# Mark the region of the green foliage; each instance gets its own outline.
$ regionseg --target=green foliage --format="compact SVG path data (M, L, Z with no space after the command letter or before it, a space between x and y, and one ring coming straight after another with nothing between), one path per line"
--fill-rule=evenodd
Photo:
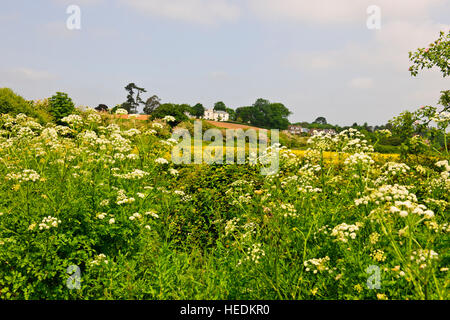
M200 118L204 116L205 109L203 105L199 103L197 103L197 104L193 106L191 110L191 114L197 118Z
M214 111L226 111L227 109L226 104L225 106L224 102L220 101L214 104Z
M8 113L12 115L16 115L20 113L26 114L28 116L36 118L41 124L51 121L51 117L48 112L48 100L32 102L34 101L27 101L22 97L13 92L10 88L0 88L0 114L4 113Z
M318 117L313 123L325 125L327 124L327 121L325 117Z
M60 121L63 118L71 114L75 111L75 106L71 99L66 93L58 92L56 94L52 96L49 100L49 111L50 113L56 121Z
M375 299L385 296L390 299L448 299L447 273L443 270L448 264L448 223L449 193L447 181L449 164L436 158L408 158L408 167L400 163L388 164L370 153L363 156L376 159L375 163L365 162L360 153L347 148L347 154L334 152L334 160L328 162L318 148L299 156L286 152L281 158L278 175L264 176L260 174L261 165L176 165L159 161L171 152L169 127L166 123L124 121L92 113L81 113L76 123L69 121L70 127L37 127L29 117L0 116L0 142L5 148L0 149L0 236L0 299ZM368 290L366 268L371 265L379 266L382 273L380 290ZM80 289L69 290L67 268L74 265L80 268ZM409 214L405 218L391 208L406 195L413 207L405 209ZM424 256L421 266L409 257L431 250L439 255L435 258ZM385 185L408 187L394 194L386 193ZM426 215L414 209L420 204L434 213ZM352 236L347 226L357 227ZM180 123L190 129L192 121ZM344 228L342 234L335 231Z
M144 102L141 97L141 94L146 92L146 90L137 86L133 83L129 83L125 88L125 89L128 93L126 102L123 103L122 106L129 114L133 114L137 113L137 109L140 104L144 104Z
M236 119L244 123L248 123L254 126L266 128L271 129L277 129L284 130L288 128L289 122L287 118L291 113L283 104L279 103L272 103L267 100L263 99L259 99L250 107L241 107L236 109Z
M175 117L176 121L173 124L175 125L183 121L187 121L188 117L183 112L187 111L188 105L181 105L169 103L165 103L167 104L162 104L156 109L152 112L152 115L153 119L162 118L166 116L171 116Z
M440 69L444 77L449 76L450 74L450 31L448 31L446 35L444 31L441 31L438 39L432 43L431 42L427 48L421 48L417 49L417 51L409 53L409 57L413 65L409 69L409 70L413 76L417 76L419 70L426 68L429 69L433 67L436 67Z
M160 106L160 102L161 100L158 96L154 95L152 97L148 98L146 102L143 110L145 114L150 114L156 109Z
M396 154L400 153L401 149L397 146L391 145L386 145L380 144L376 146L375 145L374 150L375 152L389 154Z

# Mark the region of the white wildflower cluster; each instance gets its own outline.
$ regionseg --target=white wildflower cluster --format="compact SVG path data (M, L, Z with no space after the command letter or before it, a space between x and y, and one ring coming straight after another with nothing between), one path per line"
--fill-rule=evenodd
M381 169L385 174L386 175L394 176L398 176L402 174L406 174L409 170L410 172L410 167L403 163L389 162L385 164Z
M449 123L450 121L450 112L444 111L443 113L437 114L433 117L430 119L437 123Z
M132 149L131 146L131 142L127 139L123 137L120 133L115 132L111 134L110 139L112 145L115 151L116 151L124 153L128 152Z
M387 129L380 129L382 130L378 130L375 132L385 137L391 137L392 135L391 131Z
M293 205L288 203L283 203L280 205L280 209L282 210L283 217L287 218L291 217L292 218L297 218L298 216L297 211Z
M299 184L308 185L313 185L313 184L318 178L318 174L322 169L320 165L313 164L307 163L298 170L298 182Z
M174 138L170 138L166 140L160 140L160 143L166 145L170 147L172 147L178 143L177 140L173 139Z
M366 152L374 152L373 146L369 144L369 142L365 139L364 135L357 130L352 128L345 130L340 133L336 137L338 148L336 151L349 152L347 153Z
M113 173L112 175L119 178L130 180L139 180L144 178L144 177L149 175L149 173L141 170L139 169L135 169L135 170L129 173L121 174Z
M230 186L235 188L238 189L242 189L247 187L248 186L252 186L253 184L253 182L245 180L239 179L237 180L236 180L231 183L230 182Z
M19 127L16 134L16 137L20 139L25 139L34 137L36 135L32 129L28 127Z
M131 137L136 136L141 134L141 131L135 128L132 128L126 131L123 131L122 134L127 137Z
M177 190L173 191L173 193L181 197L181 200L185 202L192 200L192 197L191 196L186 194L184 191L180 190Z
M363 225L362 224L362 223L357 222L356 224L351 224L349 225L345 223L338 225L332 229L331 235L336 238L336 241L338 241L346 243L351 239L355 239L357 235L357 230L358 232Z
M431 220L429 221L425 221L425 224L428 228L429 229L436 233L440 233L438 232L445 233L449 233L450 231L450 224L448 223L446 223L440 224L435 221Z
M420 269L423 269L427 267L427 263L432 261L433 260L437 260L439 256L435 251L427 249L419 249L417 250L412 252L412 255L410 256L410 260L418 265Z
M370 156L368 154L364 153L356 153L351 155L345 159L344 164L348 166L368 166L374 164L374 162Z
M75 127L83 125L83 120L81 116L80 115L72 114L68 116L61 119L61 121L66 123L70 125L71 127Z
M438 167L443 169L445 171L442 173L447 173L445 174L441 174L442 177L447 178L448 178L450 170L450 166L448 162L448 160L444 160L437 162L435 165Z
M118 194L117 196L116 203L119 205L126 204L130 204L134 202L135 202L135 198L132 197L128 198L124 190L120 189L122 190L118 190Z
M115 113L115 114L120 115L127 115L128 113L128 111L127 110L122 108L118 108Z
M377 243L380 239L380 234L378 232L374 232L370 234L369 238L369 242L373 245Z
M166 116L161 120L168 122L175 122L176 120L176 118L172 116L168 115Z
M330 259L327 255L326 257L322 258L313 258L303 262L307 272L312 272L315 274L319 273L324 272L332 273L333 272L328 266Z
M433 211L428 209L425 205L416 203L409 200L404 200L406 201L395 201L395 206L391 206L389 210L392 214L397 214L401 217L407 217L410 213L412 214L416 214L420 216L423 216L427 218L432 218L434 217L434 213Z
M125 157L129 160L137 160L139 159L139 155L134 153L131 153L129 154Z
M167 159L163 158L157 158L155 161L155 163L160 164L167 164L169 163Z
M254 244L249 248L247 249L246 256L245 255L244 261L250 261L256 264L258 264L263 257L265 256L265 252L262 248L262 244L258 243L255 244Z
M6 175L6 179L9 180L14 180L20 183L25 182L30 182L28 181L34 182L38 181L40 179L40 175L35 171L30 169L24 169L22 172L18 173L9 173Z
M58 132L56 128L49 127L42 130L41 135L42 138L48 140L54 141L58 139Z
M59 125L58 126L57 124L56 129L59 135L64 136L66 136L70 134L71 132L72 134L72 129L68 128L70 127Z
M334 147L334 140L333 136L327 133L323 132L319 132L314 135L313 135L308 139L307 143L311 149L315 150L324 151L329 151L333 149Z
M312 136L308 141L310 148L314 150L325 151L334 151L352 153L356 153L373 152L373 148L365 138L364 135L355 129L351 128L341 132L337 135L333 136L329 134L324 132L320 132Z
M378 205L383 202L389 202L398 200L399 201L404 201L409 200L413 202L417 202L416 196L412 193L410 193L406 186L401 186L396 184L394 185L384 185L374 190L368 195L359 199L355 199L355 205L359 206L360 205L364 204L366 205L372 202Z
M243 204L250 204L252 201L252 197L249 193L245 193L247 194L239 195L237 199L235 199L230 203L235 206L240 206ZM231 190L227 190L226 194L227 192Z
M370 255L375 261L380 262L384 262L386 260L386 256L383 250L375 249Z
M263 165L270 164L275 160L273 159L279 159L280 152L281 152L287 148L278 143L274 143L274 144L268 147L260 153L259 157L252 159L249 155L249 163L250 165L254 165L259 162L259 163ZM270 176L276 173L275 171L267 174L269 176Z
M447 191L448 192L450 192L450 167L448 161L449 160L442 160L438 162L435 165L443 170L438 178L435 178L430 181L428 187L429 192L430 192L434 189L443 189Z
M86 130L80 133L79 133L77 137L82 141L86 142L92 145L95 145L97 141L98 137L96 131Z
M136 219L139 220L143 217L142 216L140 213L137 212L135 213L131 216L130 215L129 220L133 221L134 220Z
M93 266L97 266L101 264L102 263L107 264L110 262L106 259L106 255L104 254L100 254L96 256L95 259L90 262L90 265Z
M227 221L225 225L225 234L226 236L232 233L236 230L237 230L238 224L240 220L240 219L235 217L230 220Z
M102 220L108 215L105 213L99 213L98 215L97 213L97 218L101 220Z
M153 128L160 129L164 128L164 125L158 122L153 122L152 125Z
M100 114L99 114L96 112L90 112L87 117L87 121L91 123L99 123L101 122L101 118Z
M151 210L146 212L145 211L144 215L148 216L152 216L150 217L157 219L159 218L159 216L155 211Z
M156 135L157 133L157 131L153 129L149 129L147 130L142 134L147 135Z
M39 223L39 230L44 230L49 229L52 227L56 228L61 222L61 220L51 216L50 216L43 218L43 219L41 223Z
M302 186L298 187L298 191L302 193L308 194L315 193L321 193L322 191L322 189L320 188L313 188L315 187L308 185L304 185L306 186Z

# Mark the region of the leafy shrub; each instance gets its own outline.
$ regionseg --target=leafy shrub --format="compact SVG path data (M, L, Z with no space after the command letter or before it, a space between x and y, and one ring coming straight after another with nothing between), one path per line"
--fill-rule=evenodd
M61 119L71 114L75 111L75 106L73 102L69 96L66 93L58 92L49 99L49 112L51 113L55 120L59 122Z
M375 152L391 154L396 154L400 152L400 150L398 146L388 145L376 145L375 148Z
M36 101L38 102L27 101L22 97L13 92L10 88L0 88L0 113L8 113L12 115L16 115L20 113L26 114L26 115L37 119L42 124L52 120L48 112L47 106L45 101Z

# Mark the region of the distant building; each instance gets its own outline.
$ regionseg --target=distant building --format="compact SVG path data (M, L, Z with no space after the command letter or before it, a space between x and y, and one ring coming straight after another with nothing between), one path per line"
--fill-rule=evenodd
M336 131L333 129L325 129L315 128L310 130L311 135L315 135L318 134L322 132L326 133L324 134L336 135Z
M204 111L204 116L203 118L207 120L220 121L228 121L229 119L229 113L228 113L224 111L215 111L212 109L208 109Z
M299 135L303 132L302 130L303 128L301 126L297 125L289 125L288 128L288 132L291 134Z

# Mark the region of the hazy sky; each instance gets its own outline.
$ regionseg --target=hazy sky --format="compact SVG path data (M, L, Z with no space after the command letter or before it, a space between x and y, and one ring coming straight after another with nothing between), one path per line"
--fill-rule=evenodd
M441 90L450 89L450 81L435 70L423 71L416 79L409 75L408 51L425 46L437 38L439 31L450 28L450 0L188 0L2 0L0 15L0 87L10 87L27 99L46 98L58 91L68 92L77 105L97 106L101 102L113 107L126 99L125 86L132 81L148 90L146 96L156 94L165 102L194 104L199 102L208 107L221 100L231 108L252 104L259 97L284 104L293 112L290 121L312 121L319 116L325 116L330 123L342 125L367 122L372 125L384 123L403 110L412 110L424 104L436 105ZM66 27L67 7L72 4L81 7L81 30L70 30ZM366 25L368 6L373 4L381 7L381 30L369 30Z

